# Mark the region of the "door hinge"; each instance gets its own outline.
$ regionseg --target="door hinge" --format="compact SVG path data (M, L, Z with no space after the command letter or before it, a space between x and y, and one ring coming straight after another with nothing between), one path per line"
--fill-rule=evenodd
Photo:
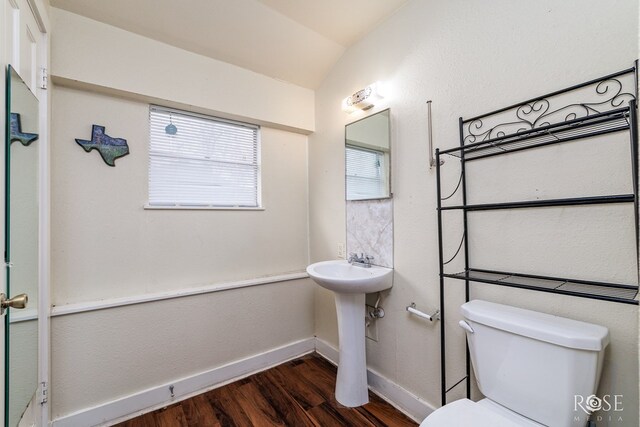
M48 401L48 383L46 382L41 382L40 403L42 405L46 404Z
M46 90L47 90L48 86L48 72L46 67L42 67L41 70L41 84L40 88Z

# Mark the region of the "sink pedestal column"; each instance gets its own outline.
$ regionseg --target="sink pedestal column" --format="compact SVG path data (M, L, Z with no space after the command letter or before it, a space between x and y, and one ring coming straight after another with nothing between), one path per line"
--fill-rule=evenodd
M367 377L365 343L365 293L348 294L335 292L335 297L338 321L339 335L339 358L335 396L337 401L343 405L349 407L361 406L369 402Z

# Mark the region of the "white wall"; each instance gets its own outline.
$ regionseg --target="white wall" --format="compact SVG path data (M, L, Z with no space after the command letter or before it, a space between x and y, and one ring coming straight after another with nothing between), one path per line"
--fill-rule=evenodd
M188 297L52 318L52 419L190 376L269 350L283 344L311 337L313 333L312 288L307 279Z
M307 263L307 239L306 136L263 127L261 131L262 157L262 188L264 211L159 210L143 210L148 194L148 104L57 86L54 92L52 154L52 240L53 305L57 305L147 293L218 282L238 280L301 270ZM73 138L89 138L93 123L105 126L107 135L128 139L130 154L117 160L115 168L107 166L96 151L87 154Z
M221 115L230 118L243 118L255 123L306 133L314 131L314 95L313 91L156 41L56 8L51 8L51 17L55 30L52 39L51 74L56 82L64 81L67 85L93 86L93 90L126 93L128 97L136 96L141 98L152 99L157 103Z
M304 269L308 260L307 225L306 136L262 127L262 169L264 211L234 211L144 210L147 195L148 104L62 87L55 87L53 94L52 181L52 302L57 306L190 288L196 286L272 275ZM304 280L172 300L53 319L52 325L52 418L141 390L153 383L160 384L202 370L312 335L312 290ZM87 153L75 143L74 138L89 136L92 123L104 125L109 135L127 138L131 154L116 161L115 169L105 165L97 152ZM144 370L144 381L129 375L154 357L161 357L165 369ZM81 366L87 375L68 375ZM86 393L89 385L104 384L92 393ZM262 318L250 311L275 313ZM165 345L167 350L152 347L146 342ZM86 356L96 351L103 356L99 358ZM296 301L295 309L287 310L292 299ZM179 308L167 311L167 304ZM202 360L195 365L191 359Z
M384 81L390 95L369 114L391 107L394 211L394 286L382 301L386 316L378 322L379 343L368 342L368 366L437 407L440 403L439 327L408 316L404 308L412 301L427 312L439 305L435 173L428 168L426 100L433 100L433 130L435 145L445 149L459 145L458 116L469 117L631 66L637 56L638 6L634 0L610 1L605 7L598 1L563 1L515 2L504 0L481 2L413 0L344 54L316 93L316 132L309 139L311 261L334 258L337 243L344 240L344 124L357 119L340 111L341 98L373 81ZM470 236L472 262L494 263L493 268L513 266L524 271L636 283L637 267L632 235L633 221L628 206L589 210L564 209L524 214L506 225L503 213L480 224L485 217L476 217L477 233ZM629 181L626 136L620 136L611 143L618 148L604 156L589 144L524 154L516 158L474 164L468 180L475 195L486 201L499 194L507 198L526 188L523 198L546 197L566 191L585 192L625 188ZM634 426L638 415L638 307L478 284L472 286L472 296L601 324L609 327L612 338L599 393L624 394L625 421ZM458 343L447 348L449 386L462 377L463 336L456 326L464 282L450 282L447 288L449 341ZM335 313L331 294L317 288L315 304L316 335L320 338L337 345ZM446 223L446 254L454 254L461 231L459 218ZM445 189L454 189L460 171L456 160L448 159L444 173ZM510 246L482 245L482 234L503 237ZM492 175L502 170L508 178L500 181ZM463 396L457 390L449 394L450 400ZM562 243L558 246L547 243L558 236ZM521 236L505 235L515 229ZM578 168L575 176L568 171Z
M53 85L51 154L52 302L58 310L69 304L81 307L164 292L175 293L202 286L302 271L308 263L307 135L313 127L313 92L114 29L82 18L54 9L53 73L63 85ZM211 369L313 336L313 287L307 278L67 315L52 318L52 363L51 398L53 419ZM148 189L148 101L231 117L261 124L263 210L243 211L203 210L144 210ZM104 125L108 135L127 139L131 154L116 160L115 169L106 165L97 152L86 153L74 140L89 137L92 124ZM129 58L119 63L95 64L95 56L112 55ZM237 99L246 89L260 98L256 104ZM152 79L139 71L145 60L160 78ZM226 85L224 96L215 96ZM175 65L188 61L186 69Z

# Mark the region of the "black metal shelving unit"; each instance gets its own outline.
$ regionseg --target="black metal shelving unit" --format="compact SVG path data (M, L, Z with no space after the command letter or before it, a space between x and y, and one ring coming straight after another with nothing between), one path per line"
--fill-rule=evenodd
M640 243L638 169L638 133L637 110L638 88L638 60L634 67L468 119L459 118L460 143L458 147L442 150L436 149L437 209L439 256L441 335L441 393L442 405L447 404L447 393L466 380L466 393L469 398L471 389L469 351L466 346L466 375L448 387L446 376L445 278L465 282L465 301L469 301L470 283L474 282L626 304L638 305L638 284L622 284L482 269L471 266L468 245L468 213L477 211L524 209L628 203L634 205L636 253L640 257ZM620 132L629 132L632 193L555 199L475 204L467 204L467 187L465 166L468 162L588 138L602 136ZM446 261L443 246L443 214L449 211L462 211L463 234L457 252ZM461 167L460 180L452 194L443 198L441 174L441 157L446 155L459 158ZM464 272L445 272L445 267L462 252L464 256ZM443 206L443 201L449 199L460 190L463 204ZM579 99L568 104L567 98Z

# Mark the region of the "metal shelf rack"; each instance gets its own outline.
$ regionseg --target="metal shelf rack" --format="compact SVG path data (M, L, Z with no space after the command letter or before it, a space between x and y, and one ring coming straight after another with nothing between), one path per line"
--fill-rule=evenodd
M466 271L453 274L444 274L444 277L511 287L576 296L629 304L638 304L636 297L638 293L638 286L590 281L534 275L471 268Z
M438 225L441 331L441 393L442 405L447 404L447 393L466 380L466 394L470 397L470 368L468 346L466 353L466 375L448 388L446 377L445 279L462 280L465 284L465 301L469 301L470 283L475 282L633 305L638 305L638 284L622 284L482 269L471 266L468 247L468 212L478 211L522 209L628 203L634 206L636 253L640 257L640 244L638 166L638 133L637 110L638 88L638 60L631 68L468 119L459 118L460 143L458 147L442 150L436 149L437 209ZM465 168L467 162L573 141L611 134L628 131L630 142L631 179L633 192L628 194L598 195L582 197L474 204L467 204L467 186ZM458 249L451 259L445 260L443 245L443 214L449 211L461 211L463 216L463 235ZM461 169L460 181L453 194L443 197L441 183L441 158L444 154L460 159ZM462 252L464 259L464 270L460 272L445 272L445 266ZM443 206L443 202L457 192L461 191L462 205ZM566 102L577 97L579 102Z

